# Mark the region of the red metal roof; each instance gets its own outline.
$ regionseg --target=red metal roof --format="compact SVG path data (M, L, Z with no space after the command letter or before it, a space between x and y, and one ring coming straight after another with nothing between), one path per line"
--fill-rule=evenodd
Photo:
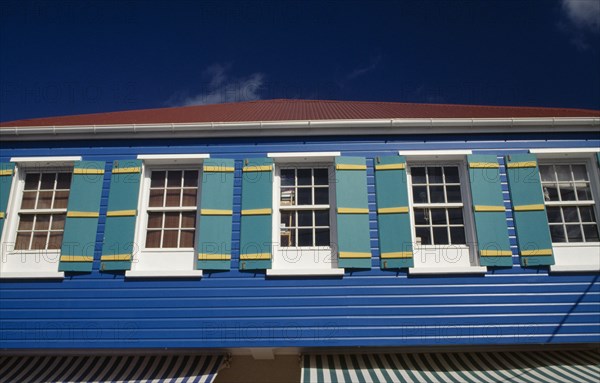
M273 121L301 120L311 120L421 118L500 118L555 117L600 117L600 110L556 108L488 106L435 104L422 104L390 102L335 101L314 100L277 99L221 104L125 111L42 118L12 121L0 123L0 127L31 126L109 125L114 124L145 124L168 123Z

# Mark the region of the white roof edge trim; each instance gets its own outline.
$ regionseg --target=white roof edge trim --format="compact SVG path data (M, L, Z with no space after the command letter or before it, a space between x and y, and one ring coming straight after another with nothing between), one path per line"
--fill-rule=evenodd
M549 117L545 118L445 118L385 119L327 120L252 121L244 122L171 123L62 126L40 126L6 127L0 128L0 137L11 140L26 140L39 139L52 140L63 139L151 138L174 137L248 137L263 136L338 135L409 134L487 133L507 133L502 128L511 127L510 133L529 132L592 131L600 131L600 117Z
M266 157L273 158L294 158L315 157L334 157L341 156L341 152L276 152L274 153L268 153Z
M142 154L137 156L137 159L146 160L171 160L206 159L210 158L210 154Z
M472 150L464 150L408 150L399 151L399 155L406 156L436 156L434 155L442 156L446 155L451 156L464 155L468 155L472 154Z
M537 149L529 149L530 153L537 154L556 154L577 153L593 153L600 152L600 148L561 148L541 148Z
M45 156L43 157L14 157L10 158L9 162L24 163L29 163L50 162L68 162L81 161L83 156Z

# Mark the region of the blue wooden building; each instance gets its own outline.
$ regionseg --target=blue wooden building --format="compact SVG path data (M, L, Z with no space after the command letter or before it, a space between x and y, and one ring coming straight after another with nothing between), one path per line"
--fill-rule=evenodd
M552 382L595 382L600 375L598 347L600 340L600 110L289 100L273 100L12 121L0 124L0 224L2 248L0 274L0 381L117 381L186 379L211 382L245 381Z

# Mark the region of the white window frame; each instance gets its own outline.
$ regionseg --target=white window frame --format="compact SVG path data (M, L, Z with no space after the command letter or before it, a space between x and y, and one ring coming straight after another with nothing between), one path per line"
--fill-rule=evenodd
M399 154L406 157L407 165L407 177L409 209L414 256L414 267L409 268L409 274L417 275L422 274L482 274L488 271L486 266L480 266L475 230L474 216L472 212L472 199L469 182L469 173L467 167L466 155L472 154L472 150L418 150L416 151L400 151ZM459 170L461 196L463 207L463 216L466 245L421 245L416 243L416 230L414 214L415 205L413 201L411 168L421 166L457 166Z
M280 191L281 187L280 176L281 169L287 167L310 168L321 168L326 167L329 171L329 207L330 217L329 222L331 243L336 243L337 237L335 182L334 158L342 154L338 152L301 152L299 153L268 153L268 157L274 159L274 163L272 219L272 268L266 270L266 275L272 277L299 276L341 276L345 273L343 268L338 267L337 260L337 249L330 247L280 247Z
M196 269L197 259L196 247L192 248L172 248L145 248L146 241L151 175L151 171L170 170L198 170L199 174L198 183L197 206L200 202L202 183L202 168L203 160L209 158L209 154L177 154L173 155L167 154L154 155L142 154L136 158L143 160L142 164L138 205L138 213L136 223L134 241L136 251L133 257L131 269L125 272L126 278L151 278L155 277L170 278L193 278L202 277L203 271ZM196 223L195 238L197 238L200 218L196 207Z
M596 216L597 224L600 224L600 173L595 155L600 149L592 148L546 148L542 149L531 149L530 152L537 155L539 165L554 164L569 164L584 163L590 179L590 185L592 196L594 200L594 212ZM555 264L550 266L550 272L600 272L600 242L567 242L563 243L552 243L555 262Z
M59 272L58 268L61 249L36 250L14 250L19 222L19 212L21 207L25 182L25 177L28 171L42 172L46 169L55 168L73 168L75 162L82 160L82 156L56 156L52 157L14 157L9 160L16 163L7 208L6 220L0 242L2 243L0 269L0 279L64 279L64 272ZM15 261L18 256L20 261Z

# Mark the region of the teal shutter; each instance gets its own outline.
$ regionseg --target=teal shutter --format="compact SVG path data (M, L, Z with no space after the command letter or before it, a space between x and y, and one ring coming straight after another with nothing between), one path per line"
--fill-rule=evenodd
M230 159L212 159L204 161L203 172L203 178L201 188L200 220L197 244L198 257L197 262L197 269L229 270L231 261L232 221L234 174L235 161Z
M362 157L336 157L335 161L336 169L336 201L337 221L338 265L342 268L371 268L371 255L369 227L369 215L367 191L366 159Z
M499 164L495 155L469 155L467 158L469 170L469 175L477 239L481 266L512 266L512 253L508 236L508 231L499 168Z
M272 265L272 218L273 194L272 190L273 170L273 160L269 158L256 158L245 160L242 175L242 198L240 252L240 270L270 269Z
M74 167L67 208L67 215L64 230L59 267L59 271L82 272L91 272L92 269L98 224L100 204L104 175L105 161L76 161Z
M116 160L113 165L109 195L107 214L101 260L101 271L130 270L133 257L137 250L134 240L142 165L142 160Z
M514 154L506 157L506 164L509 188L513 207L513 215L520 258L522 266L554 265L554 261L551 238L541 185L536 156L532 154Z
M413 254L413 249L408 201L408 194L406 172L406 159L401 156L377 157L375 167L376 195L378 218L380 256L382 269L391 269L414 267Z
M596 154L598 166L600 167L600 152L597 152Z
M14 175L15 164L10 162L4 162L0 164L0 237L2 234L3 227L7 217L7 210L10 192Z

